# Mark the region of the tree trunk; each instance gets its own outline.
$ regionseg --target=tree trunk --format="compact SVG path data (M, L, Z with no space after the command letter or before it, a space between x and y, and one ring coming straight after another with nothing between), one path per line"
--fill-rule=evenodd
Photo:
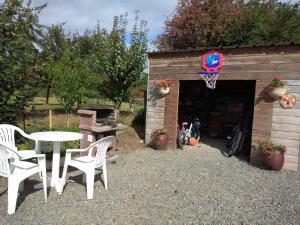
M71 122L71 113L67 113L67 127L70 128Z
M134 107L134 101L133 100L129 100L128 102L129 106L130 109L133 114L134 114L134 110L133 105Z
M46 89L47 89L46 92L46 104L49 104L49 99L51 87L49 84Z
M122 104L122 102L118 102L117 104L117 108L119 111Z

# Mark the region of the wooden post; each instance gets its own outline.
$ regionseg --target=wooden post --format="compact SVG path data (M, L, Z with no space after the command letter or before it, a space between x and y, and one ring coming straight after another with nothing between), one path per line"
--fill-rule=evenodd
M49 110L49 129L51 132L52 128L52 110Z

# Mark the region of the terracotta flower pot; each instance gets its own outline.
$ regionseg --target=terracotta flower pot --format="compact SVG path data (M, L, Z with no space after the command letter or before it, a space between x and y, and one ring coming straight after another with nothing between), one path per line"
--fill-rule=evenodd
M265 155L265 164L268 168L272 170L279 171L282 169L284 162L284 153L281 151L275 150Z
M287 88L285 87L270 87L268 91L269 96L273 98L274 99L279 99L284 95L286 94Z
M170 89L170 87L161 87L159 90L160 94L165 95L169 93Z
M167 149L168 141L168 136L165 134L160 134L162 135L158 135L153 141L154 148L158 150L163 150Z

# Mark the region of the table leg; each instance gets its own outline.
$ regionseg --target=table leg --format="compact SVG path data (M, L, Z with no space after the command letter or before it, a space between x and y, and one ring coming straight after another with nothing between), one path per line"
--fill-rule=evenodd
M55 187L58 193L61 194L62 192L62 183L60 178L59 177L60 162L60 158L61 142L53 142L53 149L52 168L52 175L51 179L48 179L47 186L50 187ZM35 184L34 189L39 189L43 187L43 185L44 184L40 183L36 185Z
M53 151L52 168L52 173L51 186L56 188L57 192L60 193L61 193L61 188L62 190L61 183L59 177L60 162L60 158L61 142L54 142L53 145Z

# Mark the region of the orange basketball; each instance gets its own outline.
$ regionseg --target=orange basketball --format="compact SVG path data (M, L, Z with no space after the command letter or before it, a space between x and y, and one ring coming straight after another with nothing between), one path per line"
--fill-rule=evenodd
M193 137L192 137L190 138L189 139L189 145L193 146L197 144L197 140Z

